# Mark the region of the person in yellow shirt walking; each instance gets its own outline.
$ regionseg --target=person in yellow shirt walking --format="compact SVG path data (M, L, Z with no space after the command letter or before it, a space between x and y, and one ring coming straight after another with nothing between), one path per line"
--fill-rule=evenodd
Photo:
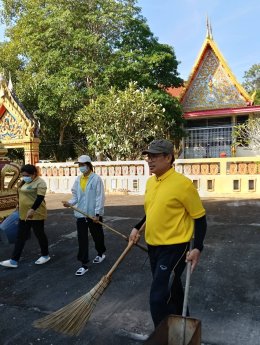
M47 212L46 205L44 200L47 188L47 186L44 180L38 176L37 169L34 165L29 164L22 166L21 170L22 182L18 188L19 212L19 228L15 245L11 258L11 259L0 262L0 265L11 268L17 268L19 260L26 242L30 238L31 228L32 228L40 246L41 252L41 257L34 263L38 265L46 263L50 260L48 245L48 239L45 233L44 227L44 223L47 216Z
M186 260L191 261L192 272L199 261L200 254L203 248L203 243L207 227L205 211L198 193L191 180L181 174L176 172L172 166L174 160L173 145L169 140L162 139L152 141L147 149L142 152L146 155L150 171L154 175L149 178L146 186L144 206L145 216L132 230L129 238L136 243L140 237L138 231L145 222L145 237L148 247L148 251L153 279L150 291L150 308L151 314L155 327L167 316L171 314L181 315L183 305L184 293L181 280L181 276L185 268ZM194 232L194 244L193 248L189 253L189 243L193 235Z

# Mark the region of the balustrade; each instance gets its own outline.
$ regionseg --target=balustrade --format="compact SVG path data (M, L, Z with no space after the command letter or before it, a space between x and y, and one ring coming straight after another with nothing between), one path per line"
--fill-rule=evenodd
M177 159L175 162L175 171L182 173L193 181L201 196L237 197L238 195L245 196L260 195L260 163L259 158L255 157L230 157L226 158ZM93 162L94 172L101 176L104 183L106 193L133 194L144 194L146 182L150 175L148 165L146 161L111 161L106 162ZM71 189L76 177L81 174L77 166L72 163L38 163L40 173L46 181L49 192L70 193ZM240 181L239 188L235 188L236 181Z

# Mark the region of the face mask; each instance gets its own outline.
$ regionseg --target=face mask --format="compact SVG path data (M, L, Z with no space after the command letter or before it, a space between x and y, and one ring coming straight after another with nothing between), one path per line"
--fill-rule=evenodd
M22 178L25 183L29 183L32 182L32 177L28 176L23 176Z
M81 173L85 173L89 171L89 167L85 166L80 166L79 169Z

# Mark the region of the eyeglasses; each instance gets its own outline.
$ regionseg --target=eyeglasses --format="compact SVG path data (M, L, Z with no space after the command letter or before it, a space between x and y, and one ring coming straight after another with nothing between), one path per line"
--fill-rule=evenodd
M154 161L158 159L159 157L164 156L166 155L163 153L159 153L161 154L148 154L145 158L146 161L151 160L149 161Z

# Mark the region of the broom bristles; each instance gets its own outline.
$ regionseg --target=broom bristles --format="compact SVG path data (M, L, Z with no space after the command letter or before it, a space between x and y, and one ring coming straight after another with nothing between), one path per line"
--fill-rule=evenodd
M53 313L35 321L34 321L33 325L38 328L51 329L55 330L55 331L69 335L79 335L82 330L89 319L91 314L97 303L99 298L103 293L106 288L109 284L111 280L111 276L104 276L95 287L90 290L90 291L69 304Z

